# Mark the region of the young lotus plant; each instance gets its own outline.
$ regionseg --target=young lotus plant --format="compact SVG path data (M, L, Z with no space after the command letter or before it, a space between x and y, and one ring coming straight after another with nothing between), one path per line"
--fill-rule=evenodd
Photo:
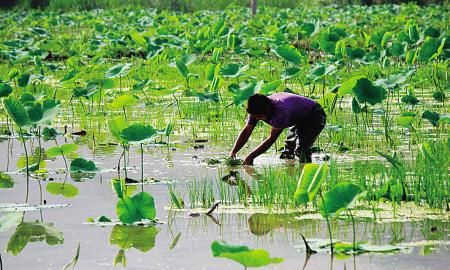
M19 129L19 135L23 144L25 155L25 164L27 180L27 188L26 201L28 201L28 193L30 170L29 158L24 135L24 128L31 127L38 128L39 144L40 142L40 128L45 125L50 124L52 120L59 108L61 102L51 99L45 99L42 103L35 100L34 96L28 93L24 93L20 100L11 95L7 98L3 99L3 105L8 115L13 121ZM39 147L39 151L37 165L36 169L38 170L41 159L41 147Z
M357 185L347 182L343 182L338 184L328 191L323 194L319 203L320 214L328 220L338 218L341 213L347 211L349 214L352 221L353 233L353 239L352 243L337 242L333 244L332 240L330 246L332 253L336 252L345 254L352 253L379 252L377 253L394 252L400 250L401 248L397 246L389 245L380 246L367 244L363 242L356 242L356 231L354 218L351 209L359 198L365 195L365 192ZM330 240L332 239L330 222L327 222L330 235Z
M143 183L144 179L143 156L143 144L151 140L157 134L157 130L150 125L145 125L141 123L137 123L129 125L126 120L123 116L118 116L108 121L109 130L112 135L122 146L124 150L122 154L124 158L125 176L127 178L126 151L129 150L130 145L140 145L141 155L141 182ZM118 163L120 164L120 158ZM119 167L119 173L120 171L120 166Z

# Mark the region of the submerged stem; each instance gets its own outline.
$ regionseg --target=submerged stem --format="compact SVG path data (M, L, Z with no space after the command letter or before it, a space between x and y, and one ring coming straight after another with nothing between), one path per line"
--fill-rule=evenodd
M143 153L143 145L141 142L140 146L141 154L141 185L142 183L141 187L141 191L143 192L144 186L144 170Z
M335 253L334 252L332 236L331 225L330 223L328 214L326 209L324 206L324 211L327 224L327 226L329 234L330 242L331 254ZM323 196L321 191L320 190L319 194L321 198L324 205L325 205L324 197Z
M356 231L354 217L350 209L348 209L348 211L350 215L352 221L353 233L353 242L352 240L353 246L353 251L356 251Z
M29 169L29 165L28 154L26 146L26 144L25 140L23 136L23 132L21 127L19 127L20 135L20 136L22 140L23 145L25 153L26 163L26 194L25 203L28 203L29 193L29 175L30 177Z

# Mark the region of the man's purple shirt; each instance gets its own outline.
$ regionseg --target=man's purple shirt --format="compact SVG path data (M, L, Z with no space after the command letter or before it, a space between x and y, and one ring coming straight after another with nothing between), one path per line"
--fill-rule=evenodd
M315 101L300 95L282 92L283 93L276 93L272 95L268 96L274 106L274 110L270 119L263 121L275 128L282 128L282 129L299 124L299 123L305 116L305 115L315 107L317 103ZM251 115L249 115L247 122L248 125L255 125L258 123L258 119L255 118Z

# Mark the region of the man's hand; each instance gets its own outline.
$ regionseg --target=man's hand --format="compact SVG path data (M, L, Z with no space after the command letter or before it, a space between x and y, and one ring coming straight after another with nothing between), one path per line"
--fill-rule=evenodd
M229 159L233 159L232 160L236 159L236 153L232 152L230 152L229 157Z
M248 156L246 157L245 158L243 162L243 165L253 165L254 158L250 156Z

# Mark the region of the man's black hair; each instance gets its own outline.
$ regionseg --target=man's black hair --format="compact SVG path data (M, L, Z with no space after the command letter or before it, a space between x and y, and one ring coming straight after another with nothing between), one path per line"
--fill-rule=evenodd
M248 113L253 115L270 114L272 110L272 102L267 96L260 94L253 94L248 100L247 105L247 109L246 109Z

